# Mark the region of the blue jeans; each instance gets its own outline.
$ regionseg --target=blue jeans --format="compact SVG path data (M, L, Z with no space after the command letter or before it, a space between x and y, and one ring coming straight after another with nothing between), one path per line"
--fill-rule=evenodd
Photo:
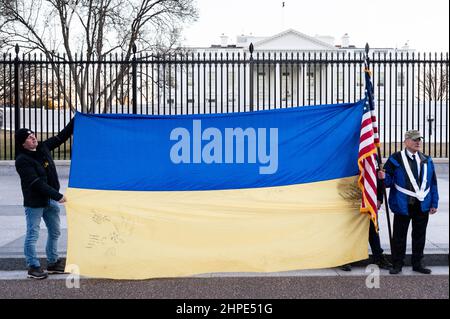
M59 214L60 210L57 202L53 200L50 200L48 207L38 208L25 207L26 221L27 227L24 247L24 251L27 267L40 267L40 262L36 253L36 243L39 237L41 219L43 218L48 230L48 237L46 245L46 252L48 263L54 263L58 260L57 246L57 242L60 235L60 218Z

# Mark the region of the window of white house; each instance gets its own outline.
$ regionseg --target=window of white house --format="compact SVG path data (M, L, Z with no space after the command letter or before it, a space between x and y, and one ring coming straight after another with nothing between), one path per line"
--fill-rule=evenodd
M404 73L400 71L400 72L397 73L397 86L399 86L403 87L405 84L405 77Z
M166 68L165 72L166 90L167 88L166 95L166 103L169 105L173 105L175 101L174 99L174 95L176 86L176 76L175 69L172 67L168 67L170 68Z
M361 74L359 73L357 74L356 75L356 86L360 87L365 86L365 74Z
M268 84L266 83L265 72L259 72L258 75L258 99L262 99L266 97L267 94L266 93L268 88L267 87Z
M204 96L206 102L214 104L216 102L215 99L215 92L216 94L215 86L216 74L214 69L208 70L210 69L206 69L205 71L205 75L204 82L205 80L204 87L205 87Z
M384 87L385 85L385 73L384 71L380 71L379 73L378 71L377 80L377 85L381 87Z
M234 73L233 69L232 69L228 71L228 101L230 102L234 102L236 98L237 92L237 77L238 75Z
M337 93L337 97L336 101L339 102L344 102L344 84L345 80L344 75L344 70L339 69L336 80L337 82L338 88Z
M315 79L316 75L315 75L314 71L310 70L311 71L307 71L306 76L306 80L310 87L314 87Z
M305 84L310 87L305 88L305 92L306 96L309 100L310 101L314 101L315 99L315 93L314 91L315 87L315 83L317 75L316 74L313 67L307 67L306 70L305 75L306 73ZM317 86L316 89L317 91Z
M336 79L338 82L338 86L339 88L343 88L345 79L344 78L344 72L343 70L339 70L338 73L338 78Z
M175 88L175 83L176 85L175 78L175 72L173 68L168 68L167 70L166 68L165 76L166 86L168 87Z
M192 68L188 66L187 69L187 85L189 86L193 86L193 70Z
M207 73L206 81L208 81L204 84L206 84L207 98L208 96L208 99L211 94L211 98L215 98L215 94L216 90L215 91L216 85L216 74L214 69L211 69L211 71Z
M192 103L194 102L189 102L189 100L193 100L193 97L196 92L195 93L194 87L194 83L195 79L193 79L194 70L191 67L187 66L187 67L182 73L182 80L180 81L179 79L178 84L178 85L182 85L183 95L184 93L185 87L187 91L186 93L188 98L188 103Z
M289 71L287 70L284 71L286 72L282 72L282 78L281 83L282 89L282 93L281 97L283 101L285 101L289 98L291 98L292 90L291 75Z

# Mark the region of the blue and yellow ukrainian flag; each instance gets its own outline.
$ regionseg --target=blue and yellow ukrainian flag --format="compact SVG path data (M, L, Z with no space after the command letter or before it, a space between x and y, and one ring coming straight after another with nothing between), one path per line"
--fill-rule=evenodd
M357 187L359 138L364 101L358 103L271 110L248 113L166 116L76 114L73 150L67 202L68 234L67 264L77 264L82 275L103 278L126 279L185 276L204 273L225 272L269 272L332 267L368 258L367 245L369 221L366 215L359 213L360 194L354 194Z

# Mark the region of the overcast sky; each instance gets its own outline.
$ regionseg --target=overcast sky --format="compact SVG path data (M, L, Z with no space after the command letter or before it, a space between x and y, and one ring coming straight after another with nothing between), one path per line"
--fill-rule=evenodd
M195 46L208 46L221 43L219 38L222 33L230 37L230 43L235 44L237 34L252 34L256 36L270 36L291 28L311 36L318 35L328 35L335 37L335 44L340 44L342 35L348 33L350 37L350 43L362 48L367 41L371 47L402 47L405 42L409 41L410 47L419 51L444 52L449 52L449 0L303 0L196 0L199 11L199 20L184 29L184 45ZM285 2L284 11L281 5Z

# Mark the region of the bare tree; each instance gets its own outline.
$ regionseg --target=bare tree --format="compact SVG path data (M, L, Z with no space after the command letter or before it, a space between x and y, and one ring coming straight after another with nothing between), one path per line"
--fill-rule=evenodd
M445 100L448 95L449 87L449 83L448 74L446 70L447 69L431 67L425 74L418 79L420 88L419 92L420 96L424 96L431 101L441 101Z
M169 51L179 39L180 29L184 23L197 19L197 11L193 4L194 0L29 0L1 0L0 5L0 45L12 46L18 43L23 50L42 52L51 64L59 85L64 88L60 60L69 62L70 73L81 109L89 113L98 102L96 98L103 96L106 111L112 100L116 98L117 86L128 77L130 64L122 63L112 83L102 83L102 64L110 53L120 51L125 62L132 58L133 48L136 44L141 52L159 53ZM94 85L90 84L88 89L89 72L83 72L83 65L77 62L83 60L86 67L92 65ZM69 94L63 94L70 106ZM55 54L62 50L63 55ZM83 52L77 56L74 52Z

